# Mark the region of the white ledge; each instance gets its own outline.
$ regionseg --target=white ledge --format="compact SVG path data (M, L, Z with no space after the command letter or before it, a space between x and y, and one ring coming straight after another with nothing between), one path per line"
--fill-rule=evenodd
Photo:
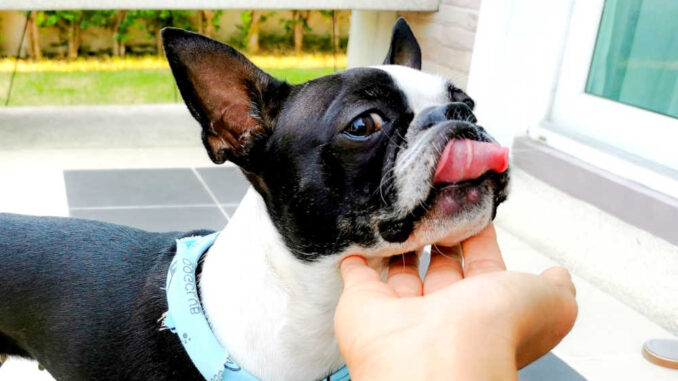
M0 10L31 10L96 9L341 9L374 10L430 11L438 11L439 0L328 0L324 1L302 0L262 0L254 2L250 0L200 0L187 2L183 0L20 0L0 0Z

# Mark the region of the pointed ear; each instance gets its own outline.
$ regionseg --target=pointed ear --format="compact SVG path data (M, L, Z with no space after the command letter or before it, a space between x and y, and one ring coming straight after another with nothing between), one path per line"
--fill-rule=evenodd
M197 34L174 28L164 28L161 34L166 55L181 94L190 112L201 125L203 142L212 161L219 165L228 159L246 170L252 170L256 148L269 136L274 126L279 111L289 92L289 84L279 81L262 71L236 50L231 47Z
M401 65L410 67L421 71L421 52L420 47L408 23L401 17L396 22L393 28L391 41L389 50L383 64Z

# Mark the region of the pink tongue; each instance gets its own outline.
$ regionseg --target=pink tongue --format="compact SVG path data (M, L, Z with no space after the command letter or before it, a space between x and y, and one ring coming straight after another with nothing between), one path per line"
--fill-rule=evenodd
M445 183L455 183L478 178L486 172L490 170L500 173L506 171L508 164L508 148L497 145L493 143L481 142L470 140L452 140L446 146L442 154L437 166L434 179L434 184Z

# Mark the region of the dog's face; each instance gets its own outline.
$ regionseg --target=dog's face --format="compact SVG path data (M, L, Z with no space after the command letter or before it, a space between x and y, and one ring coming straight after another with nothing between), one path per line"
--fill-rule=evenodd
M420 248L444 238L460 241L482 229L494 216L497 207L505 198L508 176L505 168L476 174L475 178L446 183L435 175L441 155L451 140L489 142L494 141L476 122L472 113L473 101L449 81L420 71L421 57L419 47L407 23L402 19L397 22L384 66L351 69L294 86L273 79L232 48L199 35L175 29L164 29L163 36L166 53L181 93L191 112L203 127L202 137L210 158L217 164L229 159L239 166L266 203L270 216L289 248L302 261L313 261L322 256L351 252L371 256L388 256ZM470 154L462 160L473 160Z

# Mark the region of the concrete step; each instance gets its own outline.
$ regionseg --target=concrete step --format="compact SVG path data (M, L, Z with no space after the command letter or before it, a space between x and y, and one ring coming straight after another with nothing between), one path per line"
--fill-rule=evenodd
M585 279L574 270L573 281L577 289L578 317L572 330L552 352L589 381L628 380L672 381L677 379L678 371L660 367L648 362L641 354L642 345L648 339L657 337L671 338L672 334L658 324ZM564 264L550 258L547 254L511 233L505 221L496 223L500 246L506 263L509 270L533 273L539 273L550 267ZM542 374L541 380L556 380L545 370Z
M624 222L619 219L538 180L518 168L513 168L511 190L507 202L499 208L497 224L548 258L566 267L576 274L676 335L678 334L678 247L647 232Z
M191 116L184 104L174 104L95 106L47 106L33 107L29 106L0 108L0 149L6 149L132 148L143 147L191 147L201 145L199 125Z

